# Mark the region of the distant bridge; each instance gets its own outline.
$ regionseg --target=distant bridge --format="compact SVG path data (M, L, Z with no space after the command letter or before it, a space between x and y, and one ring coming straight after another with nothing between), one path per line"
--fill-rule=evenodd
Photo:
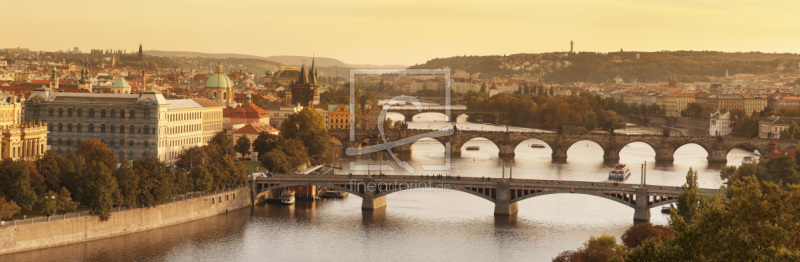
M675 203L681 191L681 187L648 185L644 187L640 185L617 183L522 179L503 179L493 178L489 180L469 177L443 179L424 176L402 176L398 175L374 177L364 176L321 175L284 175L276 177L258 177L250 181L255 201L263 201L271 194L292 186L318 186L346 192L361 197L363 210L371 210L383 208L387 205L385 197L390 194L401 191L418 189L453 190L473 195L495 203L494 214L503 216L514 215L518 212L517 202L534 197L551 194L581 194L604 198L634 208L634 223L648 222L650 218L650 208ZM700 195L713 195L723 190L721 189L700 189Z
M490 123L500 124L502 112L483 110L459 109L449 109L449 116L447 109L442 106L437 106L435 107L423 108L421 111L419 110L403 107L391 107L388 112L398 113L403 115L406 122L412 122L415 115L426 113L437 113L445 115L450 122L455 122L459 116L466 115L470 117L469 120L474 121L479 118L482 122L492 122Z
M529 139L537 139L547 144L552 150L552 159L556 162L564 162L567 158L567 150L577 142L586 140L594 142L602 147L604 160L608 162L618 161L620 151L630 143L643 142L655 150L655 160L661 162L674 162L674 152L683 145L695 144L705 149L708 154L707 161L714 163L726 163L728 153L735 148L750 150L757 150L763 155L767 154L770 142L774 139L752 139L704 136L693 137L687 136L644 135L606 134L578 134L546 132L494 131L468 130L455 129L450 136L431 137L442 144L451 155L461 155L462 148L466 142L476 138L484 138L495 144L499 149L499 157L507 159L514 158L516 147ZM384 144L377 130L373 129L368 130L356 129L353 133L353 140L349 139L351 130L329 130L329 134L339 140L345 148L356 148L366 145ZM386 140L390 142L407 138L418 139L422 139L435 130L413 129L394 129L385 131ZM395 145L391 152L398 154L403 159L410 159L411 151L411 143ZM794 148L797 142L790 140L775 140L779 149Z

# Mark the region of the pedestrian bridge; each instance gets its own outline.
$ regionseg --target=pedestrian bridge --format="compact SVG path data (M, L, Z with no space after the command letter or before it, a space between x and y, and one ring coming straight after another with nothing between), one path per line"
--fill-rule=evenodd
M630 207L635 209L634 223L647 222L650 218L650 208L675 203L681 191L680 187L668 186L629 184L609 182L594 182L526 179L503 179L493 178L489 179L469 177L407 176L393 175L370 176L320 175L280 175L271 177L258 177L251 180L251 185L256 202L264 201L271 191L293 186L319 186L347 192L362 198L362 210L372 210L386 207L386 195L405 190L455 190L485 199L495 204L494 215L515 215L518 211L517 202L534 197L551 194L581 194L604 198ZM700 189L700 194L710 196L722 191L722 189Z

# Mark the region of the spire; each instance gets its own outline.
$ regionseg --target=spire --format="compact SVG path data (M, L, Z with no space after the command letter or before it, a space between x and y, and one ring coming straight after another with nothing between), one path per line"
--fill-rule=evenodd
M317 83L317 77L315 63L315 55L312 55L312 63L311 68L309 74L309 84L314 85L318 84Z
M308 75L306 71L305 64L303 64L301 68L299 78L297 84L302 85L304 84L308 84Z
M221 63L220 61L216 67L216 72L219 73L223 73L223 65L222 67Z

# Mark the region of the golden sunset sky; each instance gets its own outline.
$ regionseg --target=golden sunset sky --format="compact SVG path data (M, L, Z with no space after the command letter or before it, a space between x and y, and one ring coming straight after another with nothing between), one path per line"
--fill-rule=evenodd
M570 39L575 41L575 50L605 52L622 49L633 51L690 50L800 52L800 3L793 1L739 1L588 0L528 1L500 0L491 1L377 0L353 1L275 1L253 0L244 1L170 0L106 1L73 0L69 1L2 0L4 26L0 38L0 47L26 47L35 50L63 50L78 47L84 51L95 48L136 50L141 42L146 50L161 50L262 55L312 55L336 58L350 64L389 64L412 65L438 57L568 51Z

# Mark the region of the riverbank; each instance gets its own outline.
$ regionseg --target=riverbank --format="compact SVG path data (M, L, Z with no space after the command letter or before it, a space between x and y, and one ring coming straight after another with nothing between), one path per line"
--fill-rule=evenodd
M109 220L102 222L98 216L82 216L57 219L58 216L52 216L49 222L45 218L8 222L0 227L0 255L75 243L105 238L149 230L187 222L216 215L251 206L251 193L248 187L223 191L213 192L179 198L174 201L154 207L137 208L113 212Z

